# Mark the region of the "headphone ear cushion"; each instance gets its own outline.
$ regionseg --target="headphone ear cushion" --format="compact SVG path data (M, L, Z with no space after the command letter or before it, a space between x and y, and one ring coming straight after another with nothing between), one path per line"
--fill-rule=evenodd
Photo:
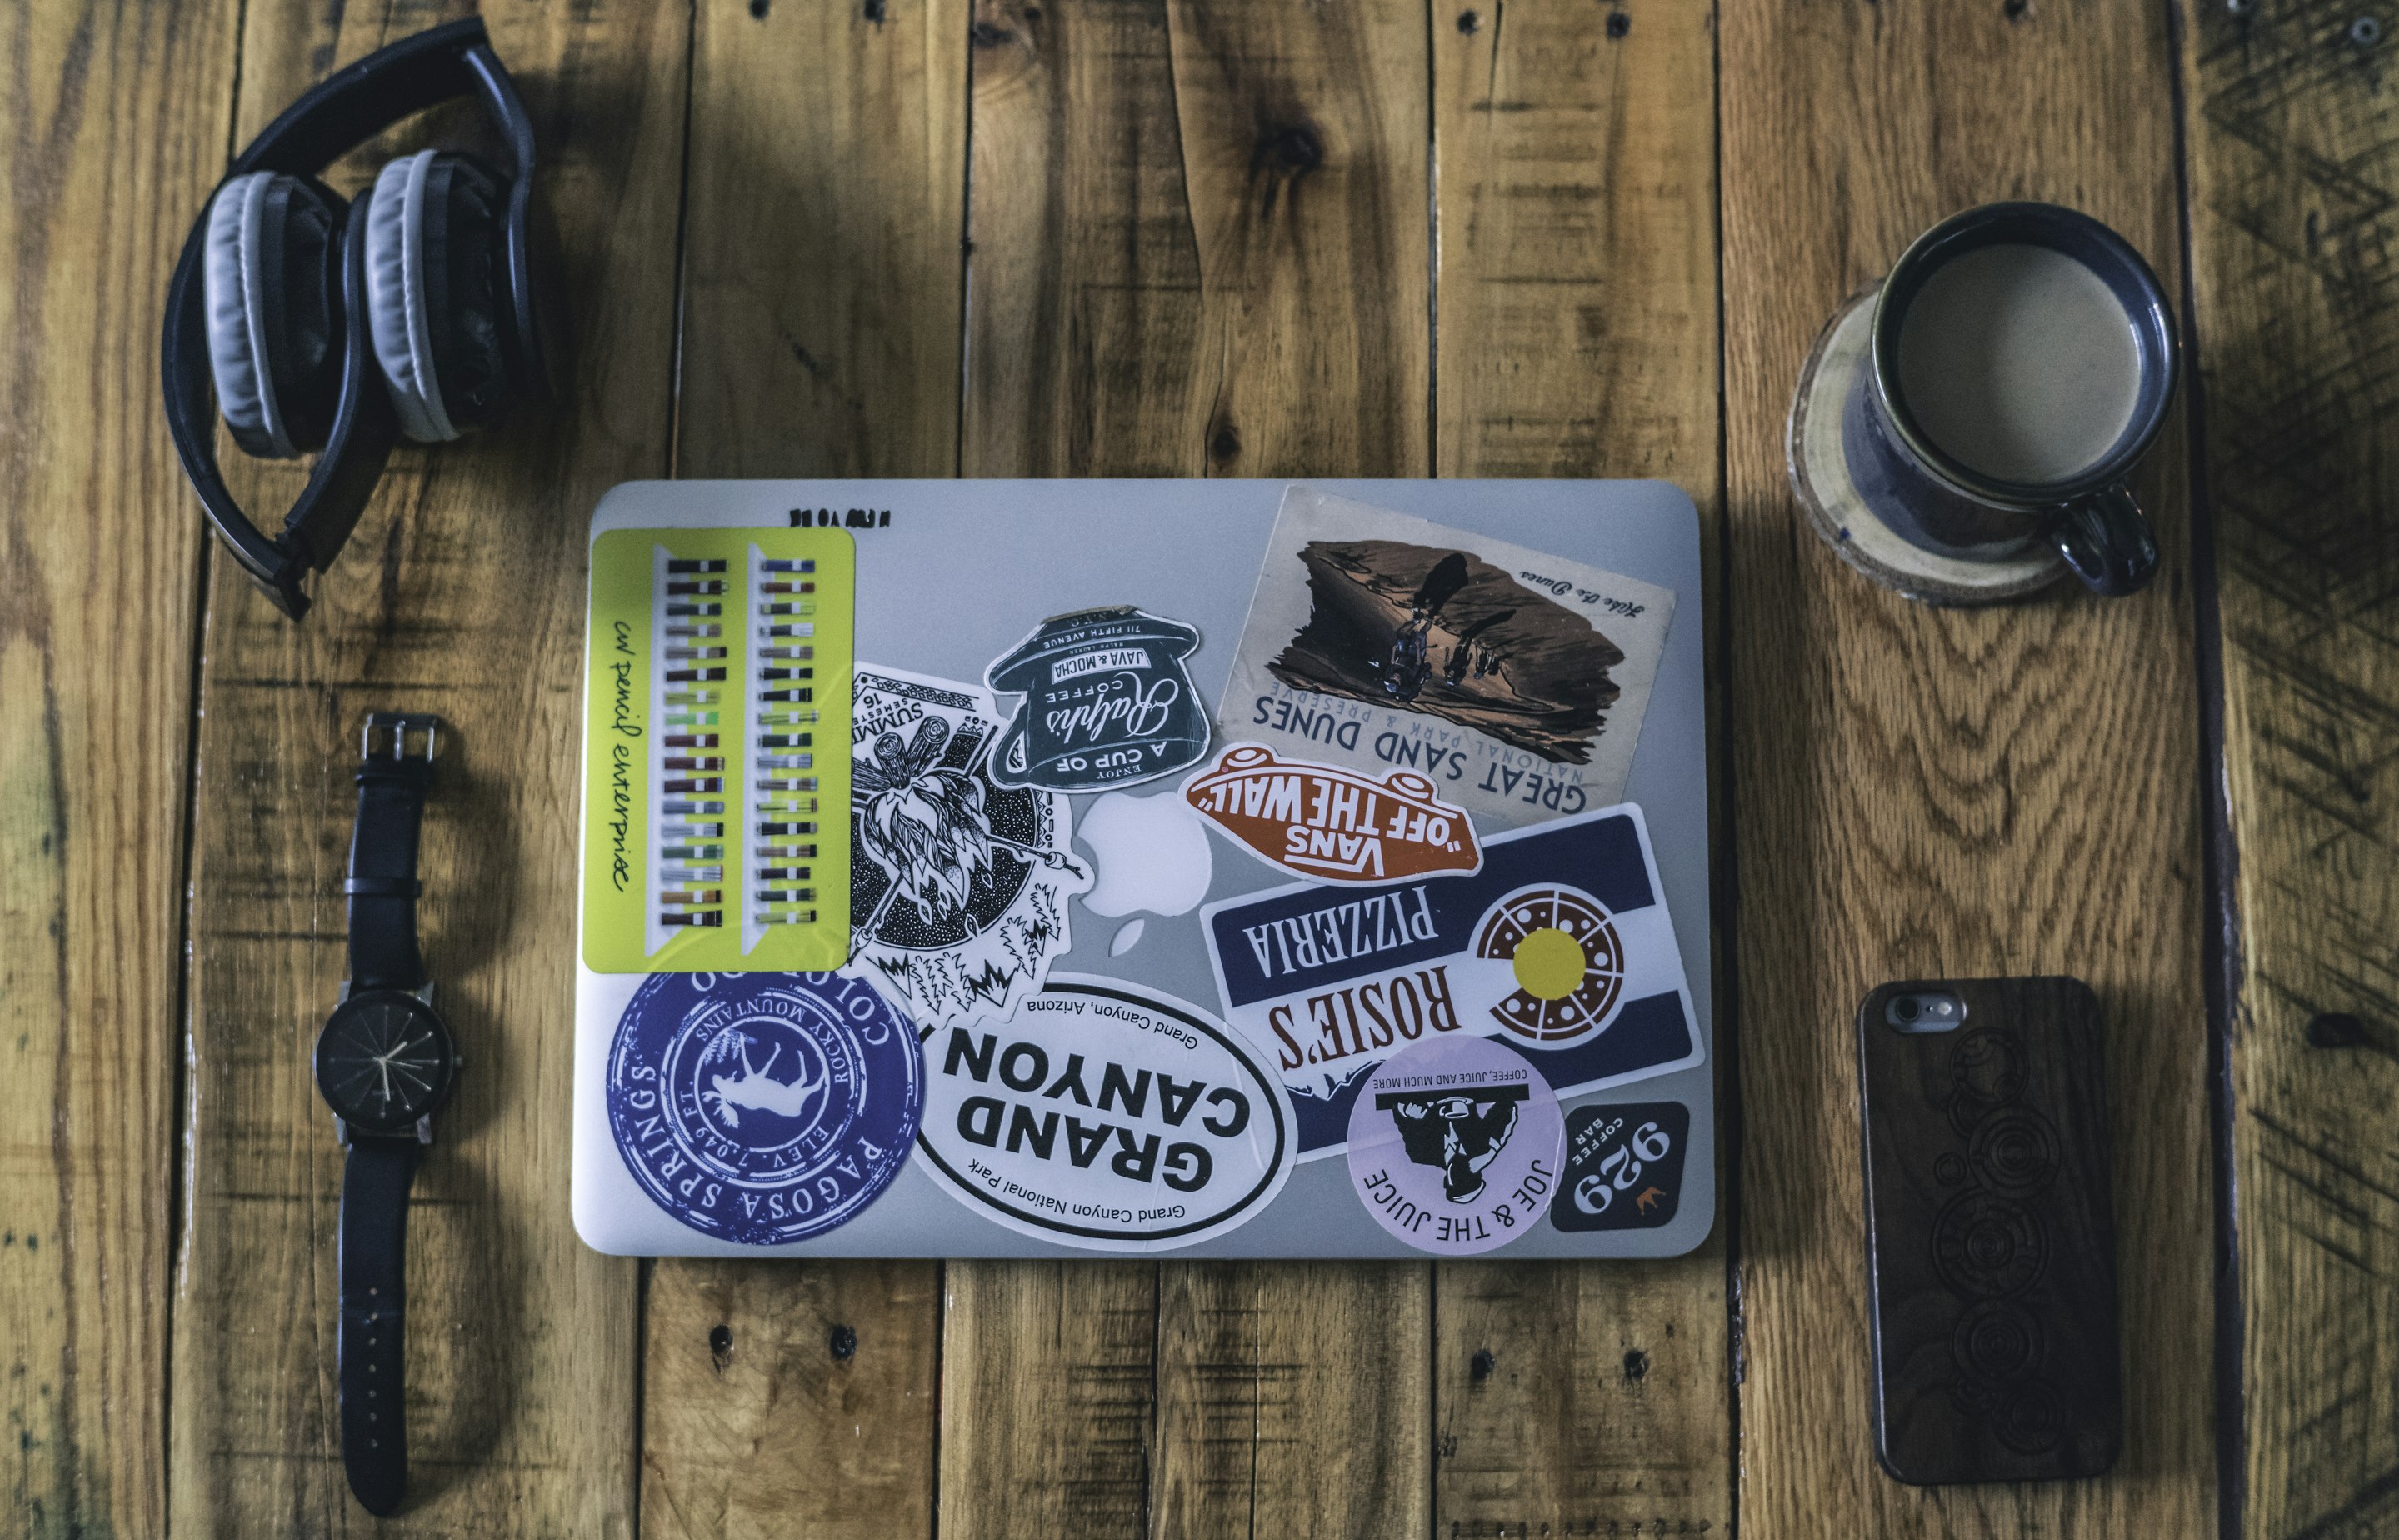
M428 170L422 215L432 367L445 413L460 430L485 426L497 416L510 388L511 374L501 339L505 265L504 231L508 185L505 179L472 157L454 154L439 155Z
M437 152L423 151L385 165L374 184L367 220L365 259L370 331L374 351L403 434L418 442L441 442L459 436L443 408L432 358L430 298L426 290L423 213L426 185Z
M500 327L503 212L507 202L507 182L469 156L425 150L386 166L379 175L368 216L366 258L371 330L377 356L405 433L421 442L443 441L493 420L507 397L509 382Z
M219 407L238 446L252 456L287 459L321 446L330 428L332 384L329 377L335 321L331 256L333 209L309 183L286 174L257 172L232 179L220 189L210 207L203 252L204 315L209 355Z

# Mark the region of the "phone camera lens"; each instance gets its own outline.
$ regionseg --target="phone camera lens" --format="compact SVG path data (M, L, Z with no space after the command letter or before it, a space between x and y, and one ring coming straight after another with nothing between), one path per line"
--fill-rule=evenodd
M1915 996L1904 996L1893 1002L1892 1014L1902 1022L1912 1022L1919 1017L1922 1009L1918 1001Z

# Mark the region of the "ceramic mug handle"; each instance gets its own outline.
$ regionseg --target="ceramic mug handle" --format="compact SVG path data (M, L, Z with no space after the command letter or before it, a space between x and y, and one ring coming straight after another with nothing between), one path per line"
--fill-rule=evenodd
M2154 574L2159 560L2159 550L2146 517L2126 487L2117 484L2076 497L2054 513L2047 534L2077 576L2096 594L2109 598L2128 595L2145 587Z

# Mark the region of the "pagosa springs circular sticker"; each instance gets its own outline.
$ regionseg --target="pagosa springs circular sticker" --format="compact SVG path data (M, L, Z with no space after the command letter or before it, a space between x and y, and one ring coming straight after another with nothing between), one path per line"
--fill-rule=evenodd
M654 975L637 993L618 1023L608 1063L607 1096L613 1135L629 1169L659 1207L694 1230L736 1244L775 1247L821 1235L854 1218L880 1195L905 1163L922 1114L925 1081L915 1033L869 982L836 974L669 974Z
M1563 1116L1552 1088L1523 1055L1492 1039L1462 1035L1417 1042L1375 1069L1351 1108L1346 1155L1353 1188L1381 1228L1415 1249L1438 1255L1463 1256L1493 1250L1530 1227L1548 1208L1561 1168Z

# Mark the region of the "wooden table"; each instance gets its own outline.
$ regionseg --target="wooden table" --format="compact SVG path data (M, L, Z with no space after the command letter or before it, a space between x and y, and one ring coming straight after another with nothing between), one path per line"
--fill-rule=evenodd
M2360 0L492 0L490 23L541 125L578 355L563 407L443 453L403 452L305 625L286 624L209 543L167 441L154 363L169 266L227 156L311 81L455 6L38 3L1 10L0 520L0 1378L11 1535L311 1535L373 1528L341 1487L331 1368L337 1151L305 1062L339 978L354 726L371 706L439 710L455 728L427 849L429 951L472 1067L418 1183L412 1244L413 1499L391 1532L440 1536L809 1536L2365 1535L2399 1534L2399 35ZM586 1251L568 1223L570 945L584 518L627 477L951 475L1660 476L1698 499L1709 550L1725 1219L1698 1255L1655 1264L631 1263ZM2067 201L2122 229L2180 294L2197 366L2142 481L2166 564L2140 599L1935 613L1869 587L1808 534L1787 493L1781 434L1792 380L1820 321L1937 216L2003 196ZM2130 1417L2117 1473L2079 1486L1907 1490L1870 1455L1851 1009L1883 978L2050 970L2083 976L2106 1003ZM299 470L243 465L245 495L288 501Z

